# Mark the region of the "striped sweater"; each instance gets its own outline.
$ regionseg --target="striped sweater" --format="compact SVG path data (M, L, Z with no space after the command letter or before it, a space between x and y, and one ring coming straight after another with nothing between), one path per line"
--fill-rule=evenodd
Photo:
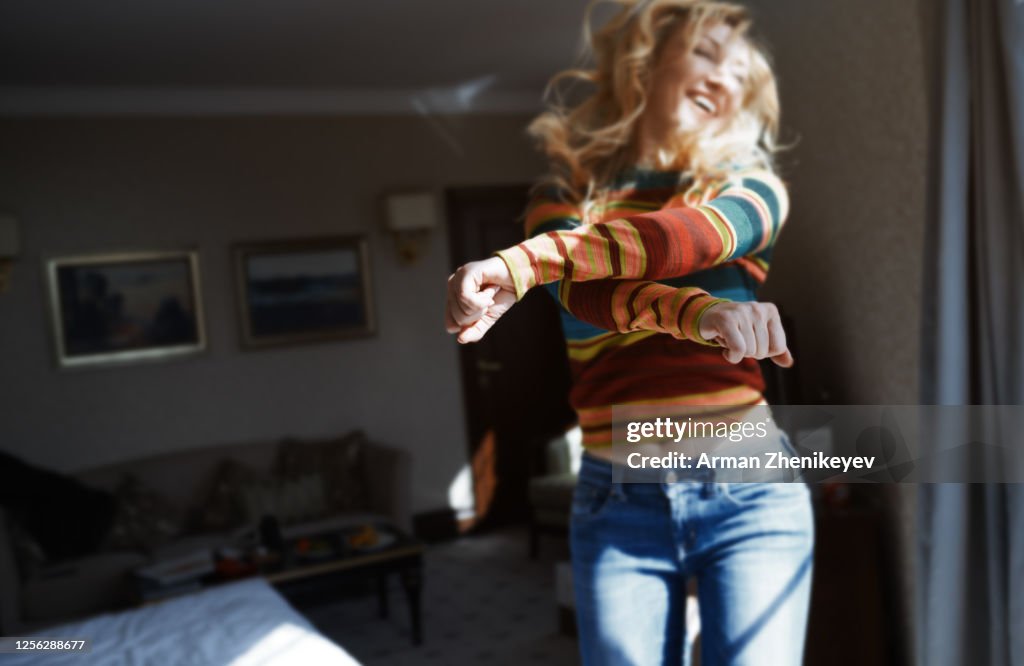
M723 300L756 301L755 290L766 277L773 245L788 212L788 198L782 182L768 171L741 171L726 179L699 187L679 182L679 173L633 169L623 172L585 221L578 206L562 201L554 192L538 193L529 204L525 221L527 241L497 253L509 267L519 299L533 286L544 285L563 304L562 320L573 381L570 400L578 414L586 447L608 446L612 441L612 405L646 404L696 406L744 405L762 403L763 380L754 358L733 365L724 359L717 345L701 338L698 329L701 315L711 306Z

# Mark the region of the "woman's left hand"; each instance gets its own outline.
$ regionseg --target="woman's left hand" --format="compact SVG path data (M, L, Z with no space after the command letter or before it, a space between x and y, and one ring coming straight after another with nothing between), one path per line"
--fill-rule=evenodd
M706 340L712 340L723 346L723 355L728 362L735 364L746 358L764 359L769 358L777 365L787 368L793 366L794 360L789 350L779 311L774 304L767 302L743 302L723 301L712 306L706 310L699 322L699 334Z
M504 261L496 256L482 261L471 262L459 268L448 280L447 297L445 315L446 330L450 333L458 333L457 341L461 343L475 342L481 339L500 317L516 303L514 284L510 273Z

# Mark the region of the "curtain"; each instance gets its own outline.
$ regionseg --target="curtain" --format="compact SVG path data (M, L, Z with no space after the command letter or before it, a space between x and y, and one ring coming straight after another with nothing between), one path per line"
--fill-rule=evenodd
M930 193L924 259L921 385L922 403L942 405L1024 405L1024 147L1024 2L1020 0L942 0L934 58L937 80L933 91ZM918 501L917 662L923 666L1024 665L1024 492L1021 485L986 483L962 484L921 484Z

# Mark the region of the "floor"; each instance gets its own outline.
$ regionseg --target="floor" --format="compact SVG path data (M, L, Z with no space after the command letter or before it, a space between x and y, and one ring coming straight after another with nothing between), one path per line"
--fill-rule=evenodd
M497 666L524 664L570 666L579 663L575 639L558 633L554 586L554 563L569 558L564 540L544 538L539 559L531 561L526 554L526 529L513 528L431 546L425 556L423 584L423 645L412 646L406 601L396 579L390 583L390 618L378 618L376 596L370 592L302 610L319 630L342 646L366 666L445 665L482 664Z

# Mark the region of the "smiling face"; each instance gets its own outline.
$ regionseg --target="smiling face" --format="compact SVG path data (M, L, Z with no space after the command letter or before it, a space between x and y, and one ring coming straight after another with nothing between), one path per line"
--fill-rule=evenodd
M651 73L647 102L640 125L642 143L656 143L670 133L712 131L726 124L741 108L751 68L751 49L746 40L734 34L734 28L722 22L708 25L695 35L691 43L683 29L676 30L663 45Z

